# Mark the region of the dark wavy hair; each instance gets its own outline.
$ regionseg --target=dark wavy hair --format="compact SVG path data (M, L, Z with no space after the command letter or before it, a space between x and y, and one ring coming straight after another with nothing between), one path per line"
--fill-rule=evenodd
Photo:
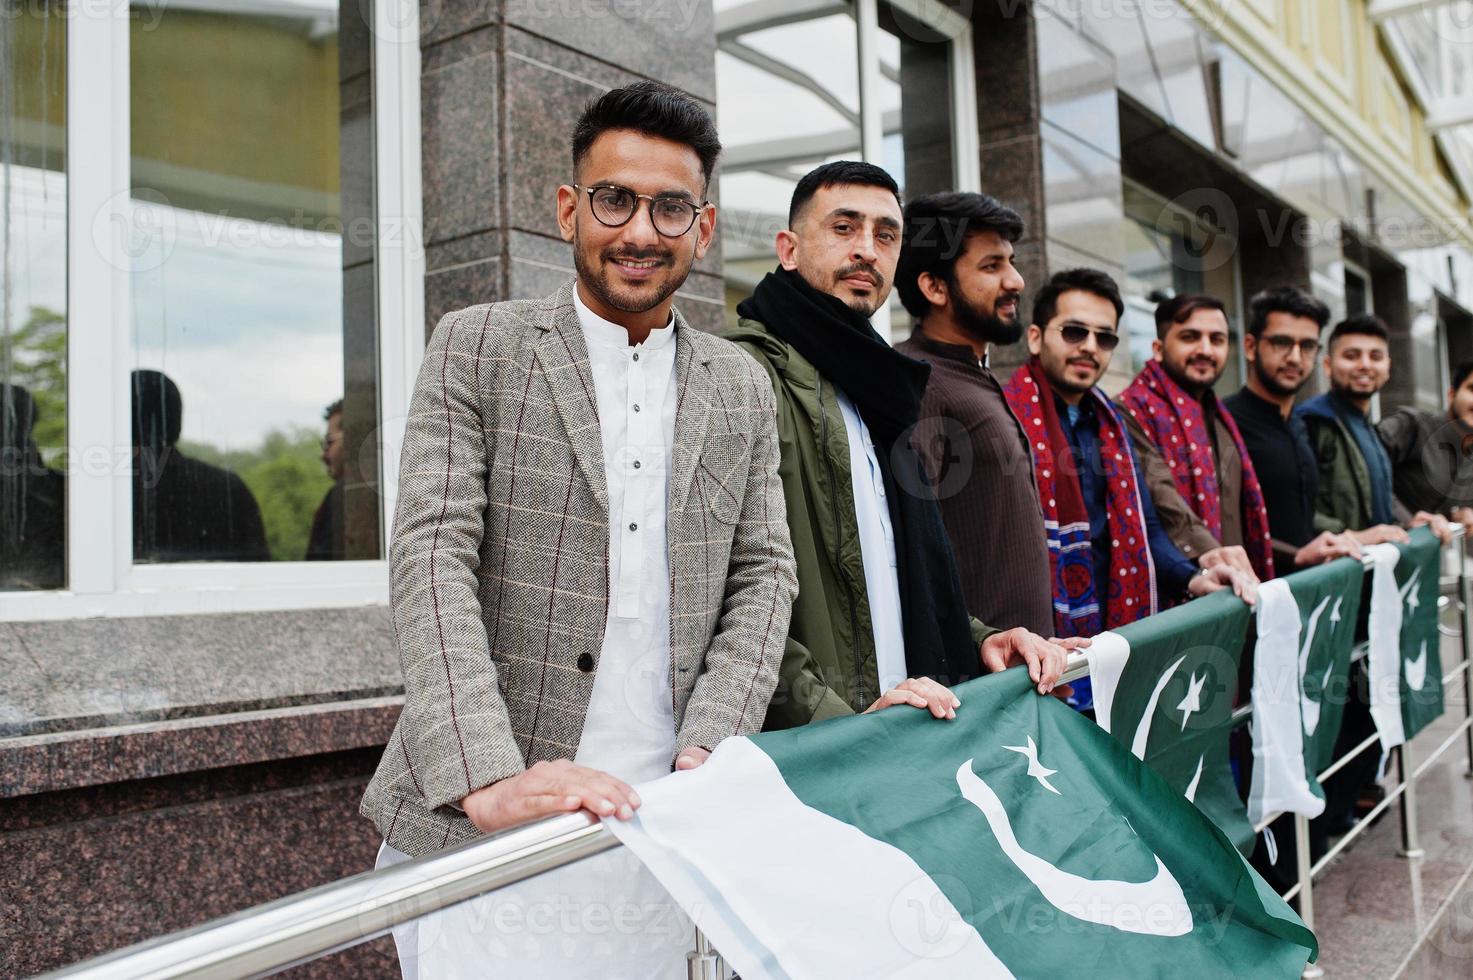
M930 308L918 285L918 275L928 273L954 287L956 263L963 250L966 238L973 233L995 232L1009 242L1016 242L1023 234L1024 222L1017 212L985 194L963 192L942 192L917 198L906 205L904 213L904 241L896 273L896 288L903 306L913 317L922 318Z
M1117 322L1123 314L1124 304L1118 286L1113 278L1103 271L1089 268L1075 268L1058 272L1051 276L1035 297L1031 323L1042 328L1056 315L1058 298L1065 292L1081 291L1090 293L1110 301L1116 312Z
M880 167L866 162L842 160L824 164L810 171L801 178L795 188L790 203L788 226L790 230L797 217L819 190L825 187L844 185L875 186L889 191L900 202L899 188L893 177Z
M1292 285L1283 285L1261 291L1252 297L1249 303L1249 312L1247 328L1248 335L1257 338L1262 335L1269 315L1275 312L1311 319L1322 329L1329 322L1329 309L1324 303L1303 289Z
M630 130L682 144L691 148L698 156L705 181L708 185L722 148L711 114L694 98L670 86L654 81L642 81L612 90L587 104L573 131L571 142L572 158L575 171L598 136L610 130Z

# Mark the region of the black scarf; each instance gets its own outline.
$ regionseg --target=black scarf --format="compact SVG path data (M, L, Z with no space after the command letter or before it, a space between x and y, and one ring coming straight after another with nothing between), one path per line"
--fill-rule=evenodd
M760 322L812 363L821 375L850 398L870 432L884 479L895 544L907 668L911 676L927 676L950 686L981 674L979 652L971 637L970 621L955 561L932 486L908 438L918 418L931 365L904 356L884 341L866 318L835 297L817 291L796 273L780 268L764 277L752 296L738 305L738 315Z

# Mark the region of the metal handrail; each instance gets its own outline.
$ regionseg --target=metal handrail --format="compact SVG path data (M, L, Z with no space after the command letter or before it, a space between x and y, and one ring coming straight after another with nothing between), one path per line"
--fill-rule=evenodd
M585 813L556 816L407 862L343 879L186 930L153 939L47 974L43 978L130 980L148 978L231 978L265 976L386 934L395 926L622 845L604 825ZM1301 918L1313 929L1312 881L1371 821L1398 799L1402 800L1404 855L1416 858L1414 815L1409 808L1417 778L1462 734L1468 738L1470 772L1473 768L1473 718L1471 714L1418 768L1402 777L1401 783L1324 856L1310 865L1307 819L1294 816L1301 878L1282 897L1299 897ZM720 977L725 969L704 936L697 930L694 951L686 955L691 977ZM1468 587L1465 558L1457 581L1462 604L1464 665L1446 676L1464 673L1465 693L1473 675L1468 669L1470 645ZM1072 651L1060 683L1088 676L1087 653ZM1374 735L1319 774L1323 780L1377 740ZM1251 714L1251 703L1235 708L1231 722L1238 724ZM1455 524L1454 542L1462 543L1463 528Z
M388 933L394 926L621 845L607 828L586 813L564 814L380 870L362 873L186 930L154 939L45 975L51 977L126 980L149 978L230 978L264 976Z

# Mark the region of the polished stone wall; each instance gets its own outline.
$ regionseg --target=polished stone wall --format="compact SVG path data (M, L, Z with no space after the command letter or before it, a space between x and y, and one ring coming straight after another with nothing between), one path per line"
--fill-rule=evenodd
M571 250L560 238L555 219L555 188L572 177L568 140L583 105L610 88L651 77L677 86L715 109L714 15L709 4L687 0L609 3L598 0L436 0L421 4L423 166L427 330L448 310L483 302L537 297L551 292L572 273ZM719 240L678 294L680 310L698 326L713 330L723 322Z

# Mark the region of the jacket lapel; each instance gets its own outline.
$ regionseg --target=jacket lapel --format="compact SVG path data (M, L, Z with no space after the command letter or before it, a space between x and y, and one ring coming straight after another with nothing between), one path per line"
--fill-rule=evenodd
M668 513L674 513L683 507L690 492L710 424L714 391L714 384L707 357L696 349L691 337L693 329L676 311L677 343L675 383L677 387L677 405L672 452L672 464L667 499Z
M541 327L546 332L536 349L536 355L548 383L557 412L562 421L574 454L588 486L607 516L608 494L602 450L602 440L586 343L572 299L571 281L555 294L553 306Z

